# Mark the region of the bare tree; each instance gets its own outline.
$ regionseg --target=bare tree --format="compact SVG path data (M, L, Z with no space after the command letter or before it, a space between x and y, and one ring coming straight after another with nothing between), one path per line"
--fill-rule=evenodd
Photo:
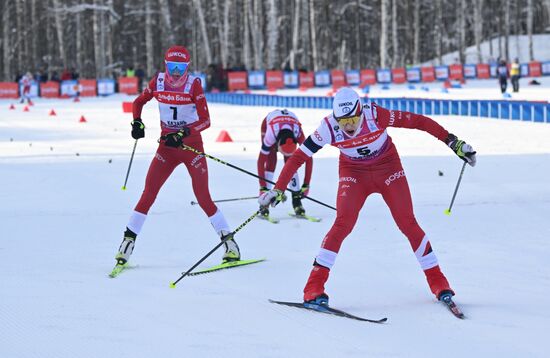
M3 33L2 38L3 60L3 77L5 81L9 81L12 75L11 62L11 48L10 9L10 2L6 1L3 5L2 11Z
M309 18L310 34L311 52L312 66L314 71L318 71L318 64L317 43L316 34L315 7L314 0L309 0Z
M398 0L392 0L392 15L391 19L392 29L392 51L393 55L392 64L393 67L400 67L400 53L401 49L399 48L397 20Z
M290 55L290 65L291 69L296 70L297 66L295 61L298 50L299 31L300 19L300 0L294 0L294 8L292 24L292 45Z
M504 3L505 20L504 18L505 38L505 47L504 49L506 62L510 60L509 45L510 25L510 0L504 0L505 4Z
M527 27L528 39L529 57L529 61L534 61L533 42L532 38L533 32L533 0L527 0Z
M413 39L413 63L416 64L420 62L419 54L420 50L420 0L414 0L413 19L413 34L414 32Z
M385 69L388 65L388 38L389 16L389 0L381 0L381 18L380 16L381 21L380 42L380 67Z
M482 63L481 43L483 30L483 19L481 15L483 7L483 0L478 0L473 2L474 12L474 34L477 57L478 63Z
M197 14L201 35L203 42L201 47L205 50L206 61L208 64L212 63L212 57L210 41L206 26L206 23L200 0L193 0Z
M155 69L154 62L153 34L153 22L152 15L151 0L145 0L145 39L146 61L146 72L149 77L154 73Z
M442 20L443 16L442 15L443 11L442 6L442 0L435 0L435 14L434 29L434 33L435 51L438 64L442 64L442 26L443 28Z

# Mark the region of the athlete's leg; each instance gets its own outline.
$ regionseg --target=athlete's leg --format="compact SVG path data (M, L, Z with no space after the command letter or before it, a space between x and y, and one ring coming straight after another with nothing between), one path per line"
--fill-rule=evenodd
M206 158L202 155L198 155L190 151L184 151L183 156L183 161L186 166L192 181L193 191L201 208L209 218L212 225L217 234L223 239L228 235L232 236L230 228L222 212L216 206L213 202L210 195L209 188L208 170ZM235 261L240 259L240 254L238 246L234 240L231 238L225 242L225 253L223 257L223 261ZM204 152L202 141L197 141L188 144L199 151Z
M376 179L380 192L389 208L394 219L400 230L408 239L414 253L421 267L426 275L431 290L438 298L440 293L446 290L451 290L448 282L439 267L437 258L426 235L417 222L414 214L410 191L406 177L400 162L396 160L385 170L385 174L380 173L380 177Z
M161 144L158 149L151 163L146 177L144 190L129 220L118 252L115 258L118 264L125 264L128 260L133 251L136 238L140 232L147 217L147 213L154 202L159 191L176 166L180 163L177 158L177 153L175 150L168 148Z
M330 270L334 263L343 241L349 234L352 230L357 220L360 211L365 201L366 197L370 194L369 187L365 182L366 178L357 171L353 171L349 166L340 166L340 172L339 185L337 195L337 209L336 218L331 228L323 240L321 246L320 250L314 261L314 265L304 290L304 301L312 300L324 293L324 285L328 278Z

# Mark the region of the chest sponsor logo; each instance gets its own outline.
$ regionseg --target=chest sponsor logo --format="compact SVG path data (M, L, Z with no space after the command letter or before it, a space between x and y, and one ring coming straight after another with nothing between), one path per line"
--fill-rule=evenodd
M394 181L402 177L404 177L406 176L404 170L401 170L391 175L385 180L385 184L388 186Z
M340 177L339 180L339 182L350 182L357 183L357 179L353 177Z
M179 103L183 104L184 103L191 103L192 101L190 97L188 96L183 95L179 94L166 93L158 92L156 97L160 102Z

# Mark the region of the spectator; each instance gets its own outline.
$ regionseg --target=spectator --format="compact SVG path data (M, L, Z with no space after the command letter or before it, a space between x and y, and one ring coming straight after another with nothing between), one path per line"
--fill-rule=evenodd
M71 72L71 79L74 80L78 80L79 78L79 74L74 67L73 69L72 67Z
M68 69L64 69L61 76L61 81L71 80L72 79L72 75L70 71Z
M507 86L507 80L509 76L507 65L505 60L500 60L499 64L497 68L497 73L499 81L501 92L504 94L506 92Z
M50 79L51 81L60 82L59 73L58 75L57 71L53 71L51 74Z
M145 76L145 74L144 70L140 67L138 67L135 72L135 75L138 79L138 88L139 92L141 92L143 87L143 80Z
M513 88L513 92L518 92L519 90L520 69L519 59L515 58L514 62L511 65L510 76L511 74L511 81Z
M135 77L135 71L133 67L134 66L129 66L126 71L126 74L125 72L126 77Z

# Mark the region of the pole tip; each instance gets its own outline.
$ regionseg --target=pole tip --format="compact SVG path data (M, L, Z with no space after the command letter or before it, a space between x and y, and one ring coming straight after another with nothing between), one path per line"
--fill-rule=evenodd
M126 190L126 187L124 186L123 185L121 189L123 190Z
M170 282L170 288L176 288L176 284L172 282L171 284Z
M451 214L451 213L450 209L447 209L443 212L447 215L450 216Z

